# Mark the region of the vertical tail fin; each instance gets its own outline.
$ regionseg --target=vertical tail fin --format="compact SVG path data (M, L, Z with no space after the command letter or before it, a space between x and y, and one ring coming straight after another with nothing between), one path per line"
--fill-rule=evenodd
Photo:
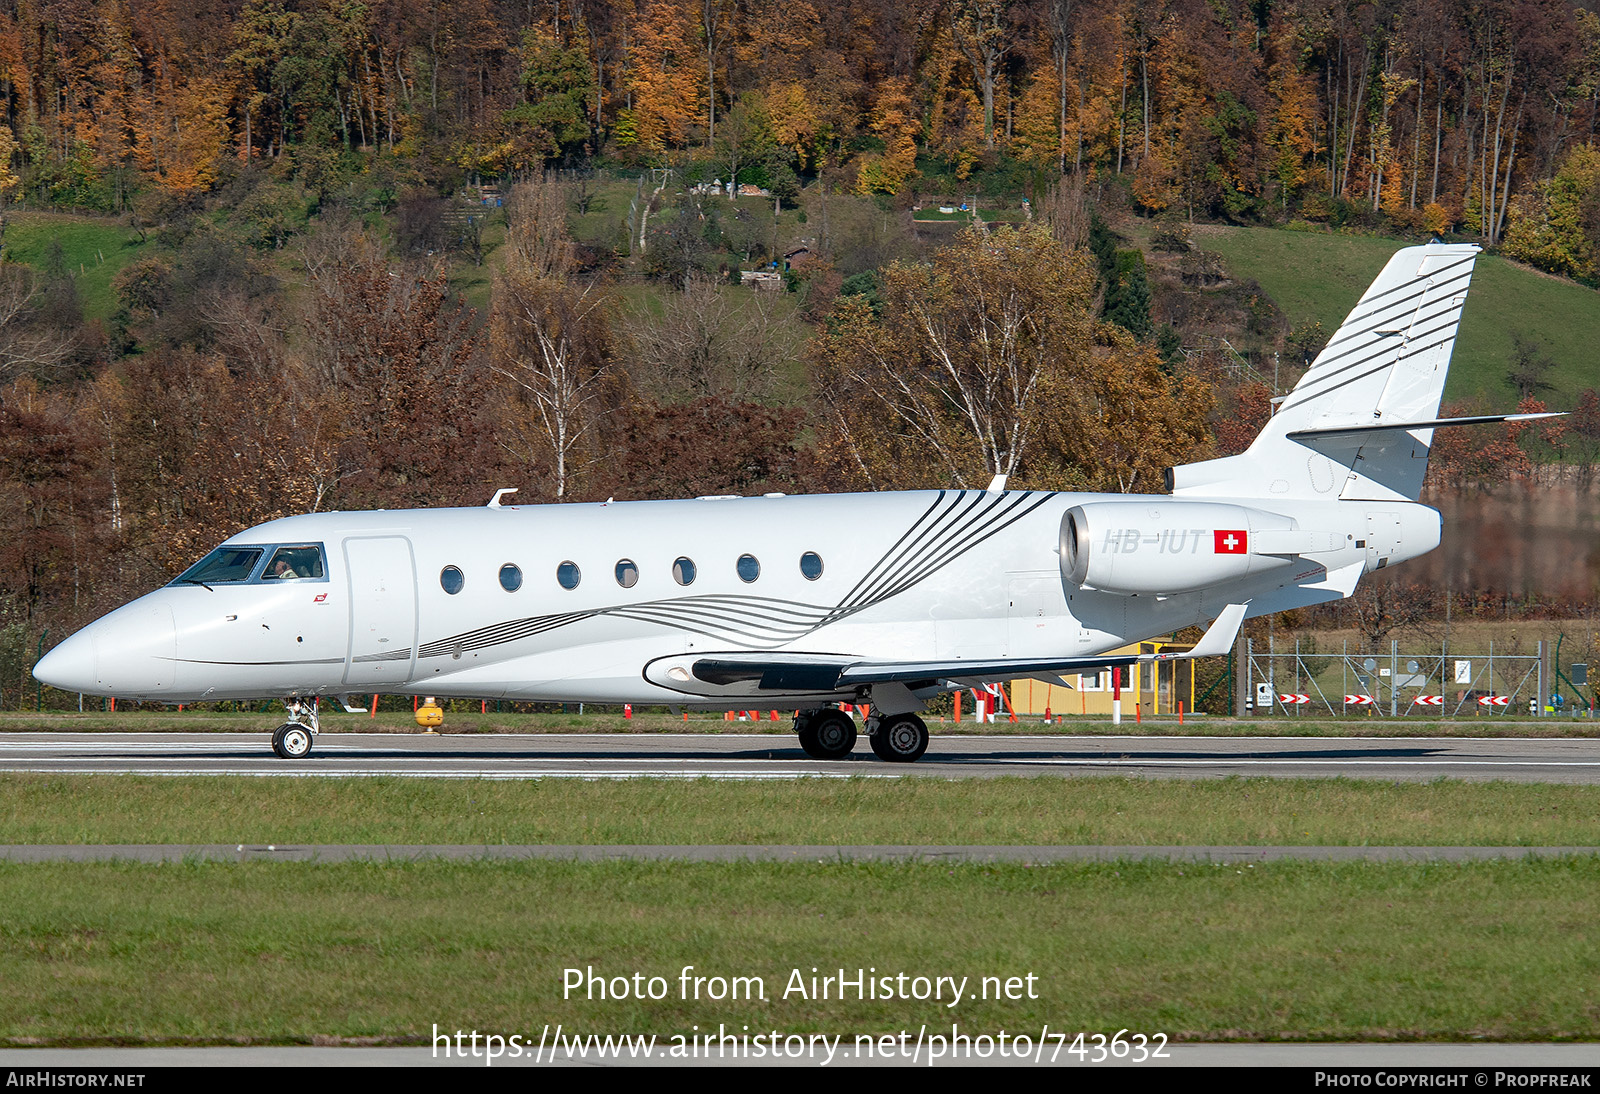
M1415 500L1419 496L1449 362L1479 247L1437 244L1403 249L1394 255L1248 450L1240 455L1174 468L1172 477L1174 493L1199 496L1278 496L1315 499Z

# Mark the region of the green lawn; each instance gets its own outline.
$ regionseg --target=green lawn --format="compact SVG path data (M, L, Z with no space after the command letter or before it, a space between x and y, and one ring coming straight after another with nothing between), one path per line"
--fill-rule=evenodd
M435 1026L538 1040L544 1023L575 1033L685 1034L727 1027L843 1035L962 1030L966 1035L1125 1030L1195 1040L1589 1040L1600 1037L1600 943L1592 927L1600 860L1580 859L1463 865L1273 864L1250 867L1126 863L1037 867L912 864L448 863L316 866L281 864L0 866L0 1043L429 1043ZM962 1001L783 996L797 972L808 987L813 968L821 975L953 977L967 982ZM590 997L563 989L567 969L662 978L660 1001ZM703 977L756 977L763 999L682 999L685 965ZM985 977L1033 979L1018 999L974 998Z
M6 260L24 263L41 270L45 270L52 240L60 239L66 268L75 277L86 319L107 319L118 307L111 281L117 272L139 255L142 249L153 244L140 242L138 234L117 219L60 214L10 211L6 215L7 222L4 237Z
M1557 364L1547 378L1554 388L1543 397L1554 409L1571 409L1580 390L1600 384L1594 354L1600 343L1600 293L1577 284L1529 270L1492 255L1480 255L1454 353L1446 400L1482 398L1488 406L1510 411L1516 402L1516 391L1506 380L1514 332L1538 340ZM1261 228L1206 228L1195 230L1195 244L1221 254L1233 276L1255 278L1282 308L1293 328L1315 320L1331 335L1390 256L1408 242L1367 236L1320 234Z
M1110 777L1063 778L741 781L436 780L402 778L286 779L0 774L0 844L247 843L649 844L1222 845L1447 845L1600 846L1600 787L1440 781L1425 784L1336 779L1145 780Z

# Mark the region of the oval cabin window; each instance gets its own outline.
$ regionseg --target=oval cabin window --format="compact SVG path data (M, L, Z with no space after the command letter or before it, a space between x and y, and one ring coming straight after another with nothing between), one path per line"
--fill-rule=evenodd
M809 580L817 580L823 572L823 561L816 552L806 552L800 558L800 568L804 577Z

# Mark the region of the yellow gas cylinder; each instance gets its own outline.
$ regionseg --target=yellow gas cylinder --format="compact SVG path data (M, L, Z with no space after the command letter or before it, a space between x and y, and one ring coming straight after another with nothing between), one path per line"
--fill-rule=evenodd
M430 732L443 723L444 712L434 697L427 697L421 705L416 709L415 718L417 724Z

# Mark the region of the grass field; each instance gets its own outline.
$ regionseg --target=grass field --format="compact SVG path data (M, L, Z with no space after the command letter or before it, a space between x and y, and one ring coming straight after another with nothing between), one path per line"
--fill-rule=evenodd
M108 319L119 307L111 284L115 274L136 257L147 244L141 244L135 232L119 220L62 214L11 211L6 214L7 221L4 238L7 260L25 263L41 271L46 269L51 241L60 239L67 271L77 279L77 287L86 319Z
M0 979L0 1043L428 1042L434 1025L537 1039L544 1022L571 1032L685 1034L695 1027L856 1034L945 1029L956 1021L968 1033L1129 1030L1188 1039L1592 1039L1600 1036L1600 944L1592 928L1600 859L1578 859L1448 866L1277 864L1249 867L1125 863L1096 866L518 864L63 866L0 867ZM812 969L967 978L1032 976L1035 998L930 1001L782 997L794 970L808 980ZM563 997L563 969L592 967L606 976L661 976L671 990L661 1002ZM759 977L765 1000L685 1001L677 996L684 965L703 975Z
M740 781L431 780L399 778L283 779L0 774L0 844L124 843L785 844L1439 845L1600 846L1600 787L1444 781L1423 784L1334 779L1145 780L1107 777L1075 778Z
M1537 272L1488 254L1478 259L1446 390L1446 400L1481 398L1489 405L1509 411L1515 404L1516 391L1506 380L1514 332L1538 340L1556 363L1547 378L1553 389L1544 396L1553 408L1570 409L1578 391L1597 384L1592 352L1600 342L1600 292ZM1233 276L1255 278L1281 307L1293 328L1315 320L1331 335L1391 255L1409 242L1374 237L1309 233L1262 228L1201 227L1194 232L1196 245L1221 254Z

